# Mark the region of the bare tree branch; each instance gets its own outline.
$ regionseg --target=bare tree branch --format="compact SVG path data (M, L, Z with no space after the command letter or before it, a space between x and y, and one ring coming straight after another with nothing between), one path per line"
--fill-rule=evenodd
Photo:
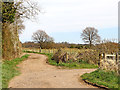
M91 45L96 43L100 41L100 36L98 34L98 30L92 27L87 27L86 30L85 28L81 34L82 39L85 43L89 43L89 44L91 48Z
M40 44L40 48L41 48L41 44L47 42L53 42L55 40L53 38L49 36L46 32L42 30L38 30L37 32L33 33L32 38L34 41L35 42L39 43ZM41 50L40 49L40 51L41 51Z

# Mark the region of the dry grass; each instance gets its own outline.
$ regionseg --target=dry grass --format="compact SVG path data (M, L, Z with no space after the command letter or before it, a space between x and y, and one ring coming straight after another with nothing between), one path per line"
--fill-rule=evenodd
M85 51L89 51L91 49L79 49L73 48L75 49L66 48L62 48L64 49L60 49L64 52L66 52L70 54L73 54L81 52L81 53ZM53 54L57 52L59 50L57 49L43 49L42 48L41 53L53 53ZM35 49L31 48L32 49L28 48L23 48L23 51L30 51L39 52L39 49L33 48Z
M72 58L70 59L74 61L78 60L82 60L87 62L91 64L97 64L98 63L99 55L95 50L89 49L77 49L65 48L60 49L62 50L62 53L68 53L66 54ZM42 53L49 54L47 53L54 55L57 53L58 49L42 49L40 53ZM23 51L27 52L25 51L39 52L39 49L35 49L23 48Z

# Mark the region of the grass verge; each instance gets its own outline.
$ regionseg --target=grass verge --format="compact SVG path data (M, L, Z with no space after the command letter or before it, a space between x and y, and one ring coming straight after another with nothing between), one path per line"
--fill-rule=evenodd
M92 83L93 84L95 84L99 86L102 85L109 88L118 90L118 81L119 77L115 72L111 71L106 71L99 69L91 73L87 73L81 76L83 80L86 80Z
M25 51L23 52L30 53L34 53L46 55L48 58L48 62L50 65L61 66L64 68L77 69L87 69L85 68L90 69L98 68L98 66L97 65L89 64L85 62L78 60L80 62L73 62L63 63L63 62L58 64L56 63L57 62L51 59L53 55L52 53L42 53L30 51Z
M2 68L2 88L7 88L8 86L9 81L14 77L20 74L19 70L16 69L18 69L17 65L24 60L28 58L29 55L27 54L21 57L22 58L17 58L10 61L7 60L3 61Z

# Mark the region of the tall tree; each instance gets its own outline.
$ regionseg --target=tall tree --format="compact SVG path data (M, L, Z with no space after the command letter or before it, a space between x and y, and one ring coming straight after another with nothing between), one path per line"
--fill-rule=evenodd
M81 34L82 39L85 43L89 43L89 44L91 48L92 44L95 44L100 41L100 36L98 34L98 30L93 27L87 27L86 30L85 28Z
M40 11L39 7L37 2L34 2L30 0L22 0L14 1L16 0L11 0L11 2L0 2L1 5L2 3L2 18L3 28L6 24L7 22L9 24L14 23L14 25L17 21L17 25L19 22L19 29L22 29L20 28L21 26L22 28L23 30L24 28L24 26L22 25L20 25L20 23L23 23L24 19L28 19L32 20L33 19L37 19L35 17L37 16Z
M40 47L40 51L41 53L41 49L42 45L41 47L42 43L49 42L53 42L55 40L53 38L49 36L46 32L42 30L39 30L37 31L34 33L33 32L32 38L34 41L35 42L39 43Z
M29 19L31 20L35 19L35 17L40 11L37 3L30 0L13 0L13 2L4 2L0 2L0 4L2 3L2 52L3 50L2 55L4 59L9 60L15 58L19 56L21 51L21 45L19 40L18 33L21 33L24 28L25 28L23 24L23 22L25 19Z
M14 2L2 2L2 23L8 22L13 23L15 18L16 8L14 6Z

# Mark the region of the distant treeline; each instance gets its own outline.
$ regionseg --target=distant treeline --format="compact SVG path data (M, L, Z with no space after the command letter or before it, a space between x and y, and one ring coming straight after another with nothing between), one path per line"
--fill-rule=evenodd
M51 49L56 48L54 49L63 48L76 48L80 49L85 48L85 49L89 48L89 45L87 44L72 44L65 42L60 43L50 42L45 42L41 44L41 48L44 49ZM40 47L39 43L29 42L24 42L26 43L22 43L22 47L25 48L40 48Z
M53 49L66 48L70 48L85 49L92 49L100 53L115 53L119 52L120 48L119 50L119 46L118 43L112 42L106 42L94 45L93 44L91 48L89 45L90 44L72 44L65 42L60 43L50 42L43 42L45 43L41 43L41 49ZM25 48L32 48L30 49L35 48L37 49L40 48L40 47L39 43L29 42L24 42L26 43L22 43L22 47Z

